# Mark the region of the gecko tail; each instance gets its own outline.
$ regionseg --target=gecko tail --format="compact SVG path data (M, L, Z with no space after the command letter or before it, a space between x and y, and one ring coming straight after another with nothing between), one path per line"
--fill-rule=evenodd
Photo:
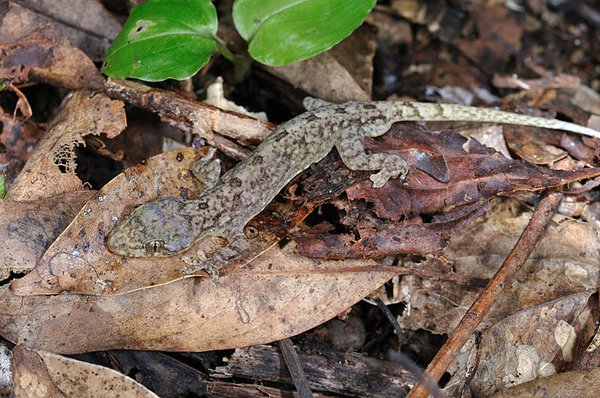
M600 138L600 131L577 124L559 120L513 113L490 108L479 108L461 105L451 104L411 103L403 103L407 107L404 120L439 121L464 121L483 122L507 124L531 126L566 131L593 137Z

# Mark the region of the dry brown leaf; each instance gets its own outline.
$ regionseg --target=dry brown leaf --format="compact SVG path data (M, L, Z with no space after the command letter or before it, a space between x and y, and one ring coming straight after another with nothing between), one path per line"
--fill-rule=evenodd
M473 19L476 24L477 32L476 39L460 39L456 40L456 45L464 55L488 72L494 72L503 68L510 61L510 55L515 54L519 49L522 43L521 38L524 30L522 21L523 15L512 11L501 5L491 5L477 11Z
M31 270L47 248L72 220L82 206L94 193L93 191L79 191L35 201L15 201L8 199L0 200L0 257L2 261L0 265L0 280L7 278L12 273L21 273Z
M43 351L35 351L20 345L14 348L12 352L13 386L12 396L16 398L27 397L53 398L64 397L123 397L150 398L158 396L134 380L114 370L101 366L80 361Z
M0 73L15 80L15 84L25 83L32 79L71 89L75 89L88 87L93 88L100 88L103 83L103 78L93 62L80 50L71 46L48 38L49 33L41 28L16 41L0 42Z
M282 250L275 246L243 268L220 277L218 285L208 278L185 278L172 283L114 296L92 296L70 295L21 297L13 295L7 286L0 287L0 335L16 343L26 343L30 347L61 353L73 353L114 349L140 349L182 351L204 351L247 346L255 344L271 342L295 335L318 325L342 312L399 272L401 268L377 266L370 262L356 260L316 262L296 255L292 242Z
M20 171L40 138L44 134L44 130L38 125L30 120L26 120L22 117L18 116L13 116L12 112L8 113L0 109L0 123L2 126L0 134L0 143L3 147L3 153L0 153L0 164L3 164L3 172L6 178L8 188Z
M121 25L112 14L108 12L98 0L79 0L74 2L70 0L30 0L8 1L2 0L0 3L8 4L7 12L0 20L0 41L15 42L42 26L51 31L50 39L63 43L67 42L83 51L94 61L98 62L102 60L111 40L115 38L121 29Z
M474 396L487 396L501 389L553 374L562 367L573 360L577 343L581 344L580 340L587 341L594 332L592 311L587 302L594 291L587 291L568 296L521 311L500 321L483 332L481 340L481 360L477 367L477 372L471 387ZM471 341L471 346L461 351L454 366L450 371L454 376L449 383L451 390L462 387L469 359L474 357L474 348Z
M75 174L74 151L75 146L84 144L83 136L91 134L105 134L110 138L119 134L126 127L126 119L122 101L112 100L102 94L92 94L87 91L77 91L68 101L54 120L53 125L37 146L21 172L17 177L7 194L6 198L14 200L33 200L58 195L67 192L83 190L83 184Z
M371 96L373 67L372 62L375 52L375 35L371 28L363 25L351 36L328 51L306 60L281 67L265 67L269 72L310 94L328 101L341 102L352 100L369 100Z
M515 276L511 284L504 289L501 300L496 302L484 322L485 326L520 310L567 295L599 288L600 239L593 223L579 222L556 215L527 262ZM497 203L486 215L475 221L462 231L455 235L443 253L457 274L483 279L490 278L508 254L529 220L530 213L522 210L515 202ZM401 291L405 293L412 310L400 319L401 326L411 329L426 329L438 334L451 333L478 294L478 288L443 282L431 282L410 276L403 278Z
M540 165L550 165L566 157L568 153L557 146L560 142L560 137L554 132L544 131L540 129L524 128L520 126L511 126L504 129L504 133L509 149L521 159L525 160L530 163ZM577 137L574 141L582 142Z
M588 137L580 137L566 133L556 134L538 129L527 129L517 126L512 126L505 129L505 138L510 149L522 158L532 163L541 164L548 164L555 169L571 170L577 168L582 167L581 163L594 165L598 164L596 153L596 140ZM590 116L590 112L600 112L600 108L597 104L600 100L600 96L588 87L581 85L574 89L534 89L518 92L506 97L503 101L507 109L518 109L523 108L523 104L536 109L544 109L549 116L564 115L579 124L595 128L600 127L595 122L597 116ZM526 112L536 114L540 113L527 108ZM581 161L579 166L575 160Z
M489 398L539 398L552 397L571 398L592 397L597 396L600 389L600 367L595 369L566 372L530 381L517 386L504 389L494 394Z

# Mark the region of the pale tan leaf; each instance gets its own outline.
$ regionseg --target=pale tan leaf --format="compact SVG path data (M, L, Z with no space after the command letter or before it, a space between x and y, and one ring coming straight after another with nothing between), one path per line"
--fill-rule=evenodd
M11 272L16 273L21 273L31 270L47 248L72 220L82 206L94 193L93 191L77 191L49 198L32 201L15 201L8 199L0 200L0 257L2 261L0 265L0 280L7 278Z
M375 267L364 261L312 261L295 254L294 246L291 242L282 250L275 246L243 269L238 269L221 277L218 284L207 278L186 278L168 284L114 296L89 296L71 295L19 297L13 295L6 286L0 287L0 335L14 342L27 342L27 346L59 353L72 353L113 349L143 349L181 351L203 351L239 347L275 341L295 335L318 325L342 312L397 273L400 268L390 267Z
M13 349L12 356L13 380L13 396L17 398L24 397L76 397L80 398L107 397L121 397L152 398L158 396L132 379L109 368L80 361L43 351L34 351L20 345Z
M571 362L576 354L576 347L587 342L594 330L593 323L592 308L587 303L594 291L588 291L575 294L523 310L498 322L483 332L481 339L481 360L477 367L477 373L471 386L474 396L487 396L501 389L551 375ZM449 384L451 390L460 389L464 381L467 367L475 356L472 343L462 350L450 371L454 375Z
M128 169L103 187L96 196L86 203L70 225L56 240L37 263L35 270L19 280L14 281L11 288L19 294L57 294L63 291L77 292L89 294L115 294L168 282L182 277L179 269L181 261L177 258L124 258L109 252L105 244L105 238L108 233L126 213L139 204L147 202L161 196L186 194L193 195L201 191L199 181L191 173L193 163L204 155L190 148L158 155L139 165Z
M562 373L538 379L512 387L504 389L491 396L491 398L533 398L554 397L569 398L592 397L597 396L600 389L600 367L595 369L574 371Z

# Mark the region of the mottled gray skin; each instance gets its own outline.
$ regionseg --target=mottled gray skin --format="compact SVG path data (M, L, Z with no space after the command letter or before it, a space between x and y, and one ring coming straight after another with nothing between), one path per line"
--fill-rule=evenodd
M277 127L250 156L225 174L194 200L165 197L138 207L112 231L108 239L108 246L115 253L130 257L171 256L188 249L195 241L211 236L225 237L229 243L207 260L200 252L199 259L181 258L189 266L182 269L182 274L190 274L206 268L215 276L219 268L238 255L249 245L243 231L247 222L263 210L289 181L312 164L322 160L335 146L346 166L353 170L377 170L371 177L374 187L381 187L389 178L406 177L406 161L395 154L366 154L363 145L363 136L376 137L387 132L392 123L402 121L469 121L527 125L563 130L598 137L600 133L585 127L561 121L515 114L495 110L444 104L389 102L349 102L342 104L331 104L309 98L305 102L308 111Z

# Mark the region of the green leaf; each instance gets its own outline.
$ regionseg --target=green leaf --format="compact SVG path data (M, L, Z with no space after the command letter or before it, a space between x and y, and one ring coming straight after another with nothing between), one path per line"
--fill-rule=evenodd
M274 66L284 65L309 58L327 50L348 36L361 24L375 4L377 0L235 0L233 8L233 16L236 27L241 36L249 42L249 52L252 57L263 64Z
M5 197L6 193L6 181L5 176L4 174L0 174L0 199L2 199Z
M130 77L150 81L158 81L170 78L181 80L192 76L209 61L211 54L216 48L215 36L217 29L217 17L215 8L209 0L150 0L133 8L128 19L120 33L107 51L103 72L109 76L121 78Z
M6 89L8 89L8 87L10 87L13 82L13 79L11 78L0 78L0 91L2 91Z

